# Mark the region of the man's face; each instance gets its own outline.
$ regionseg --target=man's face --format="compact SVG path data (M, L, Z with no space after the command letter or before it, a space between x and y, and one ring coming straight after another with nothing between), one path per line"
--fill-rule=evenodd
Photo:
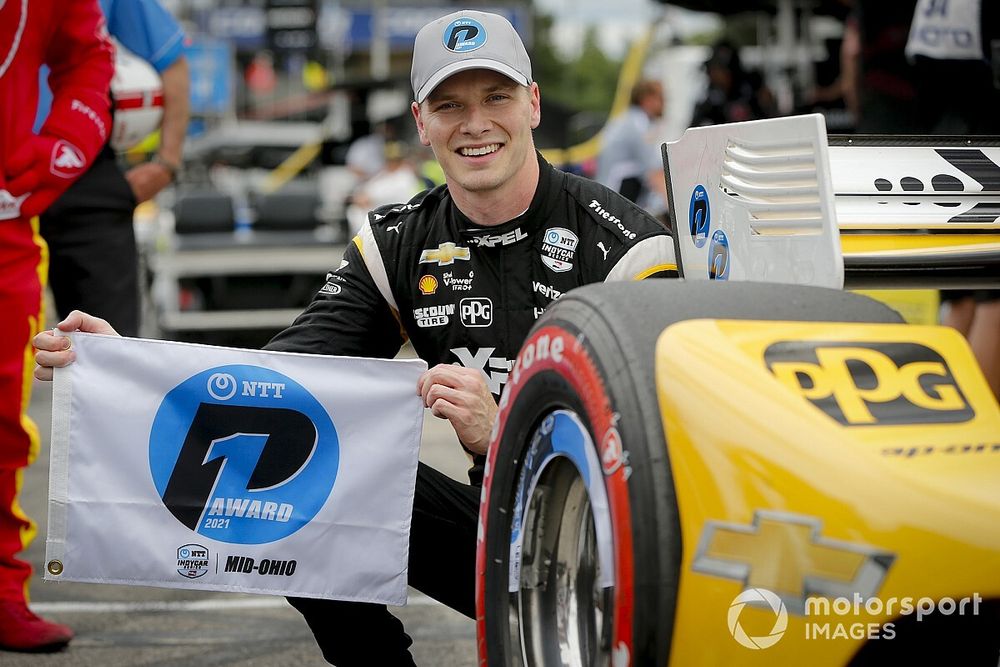
M413 103L412 108L422 144L431 147L446 176L450 189L461 188L470 193L484 194L501 188L515 177L529 160L535 161L532 131L540 122L540 99L537 85L521 86L507 77L491 70L475 69L457 73L439 84L422 104Z

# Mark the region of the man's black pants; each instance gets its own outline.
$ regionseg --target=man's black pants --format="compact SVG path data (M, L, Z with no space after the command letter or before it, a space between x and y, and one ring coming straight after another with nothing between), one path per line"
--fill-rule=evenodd
M475 558L480 488L458 482L420 462L417 472L409 553L409 585L471 618L475 618ZM339 667L414 665L408 649L412 642L400 621L390 614L385 605L300 598L289 598L290 603L303 614L327 661Z
M93 164L40 218L40 231L49 246L49 282L59 315L64 316L74 309L79 309L107 320L123 336L138 336L140 303L138 277L138 256L133 225L133 215L137 200L116 161L113 151L107 145Z

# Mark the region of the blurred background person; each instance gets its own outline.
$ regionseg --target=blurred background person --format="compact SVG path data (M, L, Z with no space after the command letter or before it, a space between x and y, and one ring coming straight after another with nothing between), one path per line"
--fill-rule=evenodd
M955 135L1000 135L1000 3L975 0L902 0L890 4L871 0L857 0L846 25L842 61L844 65L845 97L856 116L859 133ZM1000 290L942 290L942 322L964 333L994 393L1000 398Z
M383 155L384 166L364 182L359 185L352 195L347 212L351 236L356 234L367 219L368 212L375 208L388 204L406 203L415 195L429 187L426 180L420 176L409 160L409 153L406 145L397 141L389 141L384 144Z
M994 395L1000 400L1000 290L943 290L941 294L942 304L942 324L955 328L966 337Z
M359 182L364 182L382 169L385 163L385 149L386 137L388 130L385 122L380 122L375 124L370 132L355 139L351 142L345 157L345 163L351 173L355 175Z
M402 141L401 134L395 123L402 122L398 119L386 119L373 123L370 132L353 140L348 148L345 158L345 163L349 170L357 178L358 183L362 183L373 177L377 173L383 170L386 165L386 148L388 143Z
M27 606L31 565L15 557L34 537L37 529L18 503L24 469L37 457L40 446L39 431L26 413L32 385L31 340L41 327L46 254L44 241L38 236L37 215L82 174L111 134L109 86L113 70L113 51L103 29L103 20L96 0L53 1L37 0L30 2L0 2L0 52L7 54L0 66L0 312L4 313L0 334L0 650L40 652L60 650L74 637L70 628L38 618ZM39 68L45 63L50 69L48 80L53 92L51 112L38 134L31 132L38 100Z
M745 70L736 47L731 42L723 41L716 44L705 66L708 79L708 87L704 96L696 106L692 116L691 126L701 126L768 118L777 116L777 109L773 94L758 73Z
M107 320L125 336L137 336L139 331L140 299L137 252L133 221L135 206L151 199L176 179L181 169L182 151L189 115L189 75L187 62L182 52L184 34L176 19L156 0L100 0L110 35L131 52L149 63L162 79L163 109L158 150L151 160L122 172L110 142L106 144L92 166L41 218L41 233L49 245L50 257L49 280L57 311L63 317L75 308L93 313ZM36 126L40 126L49 110L46 98L40 106Z
M996 84L998 63L991 52L1000 37L1000 3L977 0L951 0L944 2L929 0L904 0L888 3L870 0L855 0L853 11L846 24L842 60L845 96L856 118L856 126L859 133L930 134L1000 134L1000 91Z
M666 188L659 143L653 133L653 124L664 115L665 101L662 84L655 80L641 80L632 87L629 108L609 123L603 134L600 151L597 157L595 180L624 196L661 220L665 220L667 208Z

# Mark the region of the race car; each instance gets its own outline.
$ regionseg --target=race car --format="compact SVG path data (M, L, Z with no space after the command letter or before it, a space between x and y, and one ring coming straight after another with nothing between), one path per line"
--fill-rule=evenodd
M1000 140L954 138L828 137L818 115L692 129L663 152L681 280L586 286L565 295L537 321L510 373L488 455L480 516L477 563L477 631L480 665L845 665L920 664L947 655L947 664L996 664L1000 654L1000 409L964 337L948 327L907 324L893 308L844 287L1000 288Z

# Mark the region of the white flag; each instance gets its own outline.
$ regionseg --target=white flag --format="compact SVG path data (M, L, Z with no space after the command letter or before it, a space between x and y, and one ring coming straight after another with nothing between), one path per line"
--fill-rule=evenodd
M427 365L421 360L383 360L254 351L76 333L72 335L77 361L55 373L46 579L278 594L398 604L405 604L409 530L423 412L415 384Z

